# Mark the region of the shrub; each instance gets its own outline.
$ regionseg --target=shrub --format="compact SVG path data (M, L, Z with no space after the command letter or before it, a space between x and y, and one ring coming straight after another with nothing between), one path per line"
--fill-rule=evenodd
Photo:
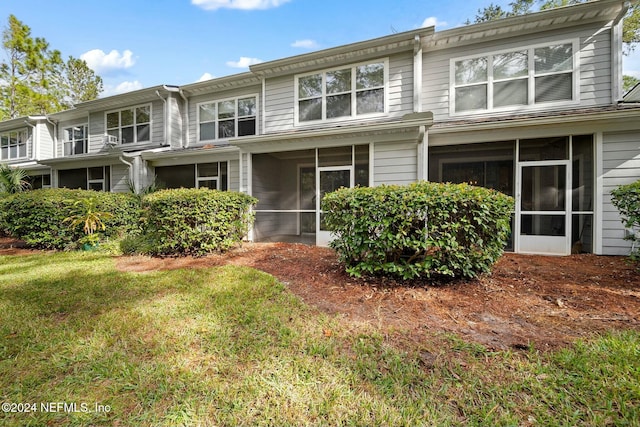
M56 189L40 189L32 191L17 193L3 199L0 214L0 224L11 236L24 240L31 247L47 249L63 249L74 245L84 237L84 233L81 227L71 227L65 219L77 214L77 202L83 200L94 199L96 209L110 214L108 218L104 218L104 235L108 237L116 236L139 229L140 204L134 195L84 190Z
M336 250L348 273L354 276L369 275L385 275L398 277L403 279L441 277L474 277L481 272L488 272L496 260L502 255L510 230L510 220L514 199L496 191L462 184L457 185L420 182L406 186L382 186L370 188L341 189L325 196L322 201L325 225L337 236L330 245Z
M215 251L224 251L241 241L248 231L253 221L253 214L250 208L258 201L245 194L229 191L221 191L205 189L174 189L157 191L143 197L144 236L137 241L145 247L153 247L152 254L159 255L202 255ZM134 241L133 247L138 248Z
M611 191L611 196L612 204L617 208L621 215L623 224L626 228L635 231L624 238L634 242L634 248L630 254L631 259L636 260L640 260L640 249L635 247L635 243L640 240L636 234L640 229L640 180L627 185L623 185Z

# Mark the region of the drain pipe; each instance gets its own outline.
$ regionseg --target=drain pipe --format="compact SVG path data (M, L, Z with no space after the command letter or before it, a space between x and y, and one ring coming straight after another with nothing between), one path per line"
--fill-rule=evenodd
M46 121L52 125L54 130L53 140L54 144L53 157L57 157L58 139L58 122L54 122L47 116L45 116ZM87 149L88 151L88 146Z
M24 122L33 129L32 134L32 144L31 142L32 149L31 156L31 160L37 159L40 149L39 143L38 145L37 140L38 142L37 133L37 129L35 125L31 123L26 119L25 118Z
M124 157L125 153L121 153L123 154L119 157L120 162L128 166L129 178L129 185L132 190L133 190L134 194L138 194L138 189L137 180L134 179L134 170L133 172L134 167L133 163L124 160Z

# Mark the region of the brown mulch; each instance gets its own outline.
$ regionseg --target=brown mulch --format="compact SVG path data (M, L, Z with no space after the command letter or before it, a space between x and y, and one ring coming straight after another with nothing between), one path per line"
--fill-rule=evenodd
M356 322L364 322L388 332L400 330L407 331L416 339L426 339L435 332L454 332L468 340L480 343L492 349L527 349L531 347L542 350L563 347L579 338L585 338L597 332L626 329L640 330L640 272L623 257L599 256L588 254L554 257L506 254L496 264L492 273L475 280L445 284L403 283L380 279L367 280L350 278L344 271L332 249L298 244L274 243L257 243L244 245L225 254L196 258L155 258L140 256L117 258L118 270L139 272L183 268L198 268L228 264L249 266L272 274L308 304L328 313ZM10 248L9 239L0 239L0 255L17 254L28 249Z

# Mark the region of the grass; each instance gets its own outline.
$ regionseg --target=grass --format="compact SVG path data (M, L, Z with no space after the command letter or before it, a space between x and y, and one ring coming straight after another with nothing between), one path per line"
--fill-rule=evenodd
M356 324L342 318L324 315L303 304L271 276L249 268L233 266L148 273L122 273L115 270L113 258L97 253L46 253L34 255L0 257L0 403L37 404L34 412L0 412L0 426L112 425L140 426L314 425L490 425L501 426L524 425L640 425L640 333L631 331L614 332L575 344L572 348L553 353L493 352L451 334L434 334L432 340L417 343L401 330L389 336L369 325Z

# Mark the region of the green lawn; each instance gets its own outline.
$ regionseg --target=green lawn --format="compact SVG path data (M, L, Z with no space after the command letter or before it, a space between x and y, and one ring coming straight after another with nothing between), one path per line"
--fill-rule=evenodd
M453 335L434 334L432 340L417 343L401 330L389 336L369 326L322 314L302 303L271 276L252 269L232 266L148 273L119 273L112 258L98 253L49 253L36 255L0 257L0 402L5 404L0 412L0 426L111 425L130 426L325 425L484 425L640 425L640 333L620 332L582 342L565 351L543 354L533 351L526 353L492 352L479 345L466 342Z

